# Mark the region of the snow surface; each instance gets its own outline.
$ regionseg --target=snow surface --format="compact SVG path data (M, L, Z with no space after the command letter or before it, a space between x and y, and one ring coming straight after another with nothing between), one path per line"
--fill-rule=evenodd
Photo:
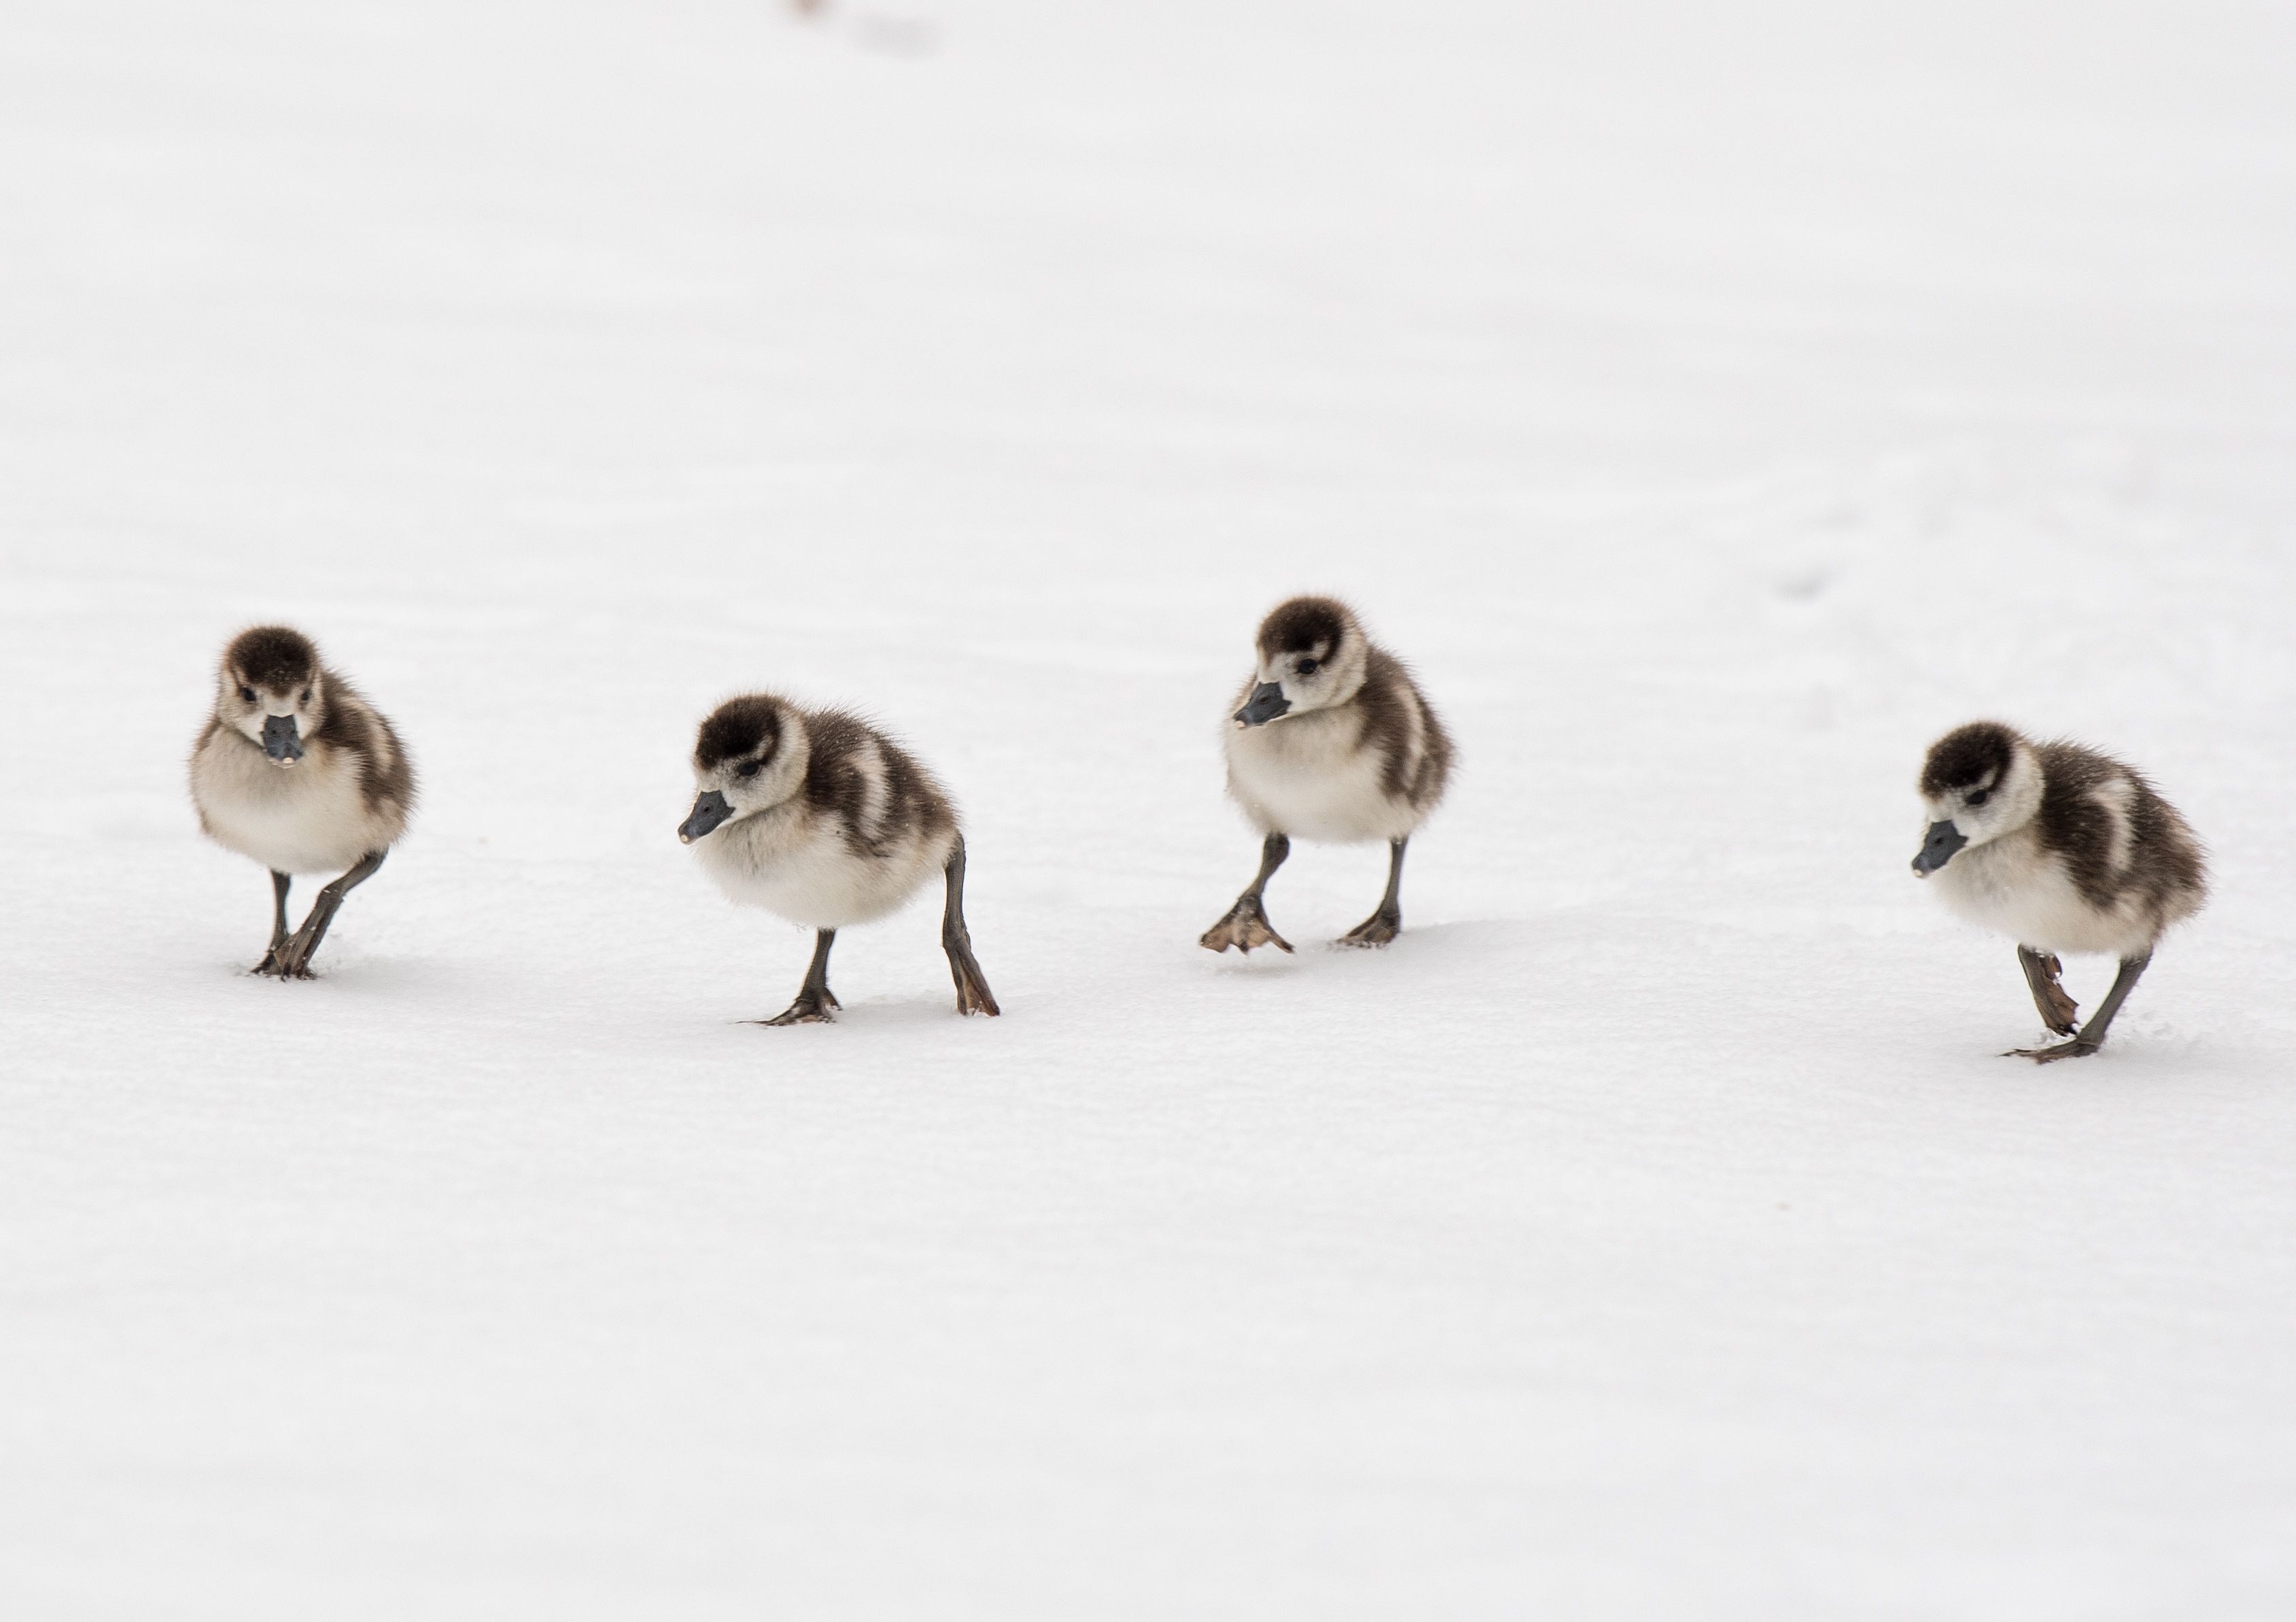
M0 1612L11 1618L2276 1618L2296 1614L2296 13L2267 4L1603 5L1340 0L859 0L811 25L762 0L13 0L0 61ZM1909 876L1921 749L1978 714L2116 748L2152 773L2213 846L2217 903L2163 950L2098 1060L2042 1069L1997 1055L2039 1035L2009 946L1954 924ZM884 717L952 782L968 813L975 942L1006 1017L958 1021L927 906L840 941L838 1027L763 1030L803 974L803 935L722 903L676 843L693 724L717 697L762 684ZM1343 591L1421 671L1462 745L1455 800L1413 848L1403 941L1380 955L1320 950L1376 900L1381 852L1302 848L1270 892L1298 957L1241 963L1193 945L1251 872L1255 841L1220 797L1216 728L1265 607L1304 588ZM222 639L273 615L305 625L401 724L427 783L418 829L345 909L308 986L250 979L268 919L262 874L198 838L181 779Z

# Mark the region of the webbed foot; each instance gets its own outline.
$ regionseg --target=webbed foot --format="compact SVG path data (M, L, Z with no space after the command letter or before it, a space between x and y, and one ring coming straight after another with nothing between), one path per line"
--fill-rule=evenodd
M948 954L955 992L956 1012L961 1015L1000 1016L1001 1011L976 960L972 956L968 941L959 941L948 948Z
M282 979L309 979L314 978L308 961L316 946L303 932L299 932L274 946L250 972L257 975Z
M2100 1051L2103 1044L2082 1038L2044 1048L2011 1050L2001 1055L2029 1058L2038 1063L2047 1063L2061 1060L2090 1055Z
M2057 955L2020 945L2017 954L2038 1011L2047 1028L2055 1034L2067 1036L2075 1035L2078 1004L2061 986L2062 963Z
M841 1004L825 987L816 994L810 989L802 991L790 1007L773 1018L748 1022L771 1027L783 1027L802 1023L833 1022L835 1012L841 1009Z
M1294 948L1271 928L1259 897L1248 895L1240 898L1228 913L1199 938L1201 946L1219 953L1233 946L1248 954L1254 947L1271 945L1288 954Z

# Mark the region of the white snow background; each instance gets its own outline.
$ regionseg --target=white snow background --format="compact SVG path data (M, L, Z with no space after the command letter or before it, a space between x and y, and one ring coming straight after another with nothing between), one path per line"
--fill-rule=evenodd
M885 0L805 22L764 0L12 0L0 55L0 1611L11 1618L2284 1618L2296 1613L2296 14L2272 4L1562 5L1517 0ZM2043 1069L1997 1055L2040 1035L2009 945L1953 923L1910 876L1922 749L1978 715L2112 747L2152 773L2213 848L2215 905L2164 946L2101 1058ZM1005 1017L957 1020L930 904L840 939L838 1026L765 1030L803 974L806 936L721 900L677 844L693 725L718 698L761 684L881 717L950 782L968 819L974 939ZM1218 729L1265 609L1302 589L1341 592L1421 674L1462 749L1453 800L1413 846L1402 941L1380 954L1326 950L1377 898L1382 852L1301 847L1269 893L1296 958L1215 959L1194 944L1251 872L1257 841L1221 798ZM227 635L274 616L304 626L402 726L425 782L417 828L344 910L309 985L250 978L268 924L263 873L198 837L182 771Z

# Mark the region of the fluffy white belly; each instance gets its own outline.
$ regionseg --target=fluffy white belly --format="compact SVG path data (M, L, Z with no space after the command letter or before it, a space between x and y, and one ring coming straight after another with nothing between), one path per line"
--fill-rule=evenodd
M2059 954L2136 954L2148 945L2146 921L2136 907L2101 911L2084 899L2058 861L2021 845L2014 837L1960 853L1930 880L1947 905L1958 915L2036 949Z
M1348 843L1399 839L1410 832L1419 818L1410 806L1383 791L1380 760L1369 751L1355 748L1352 734L1314 716L1229 733L1226 742L1231 792L1262 831L1323 841Z
M949 853L945 841L908 840L883 858L857 856L827 823L770 811L726 824L697 842L693 848L705 871L736 904L759 906L791 922L817 929L840 929L881 918L898 909L946 864Z
M343 756L310 754L294 767L280 768L236 737L218 736L201 748L193 762L192 791L206 831L219 843L275 871L296 874L340 874L370 851L390 842L388 836L369 814L358 786L356 765Z

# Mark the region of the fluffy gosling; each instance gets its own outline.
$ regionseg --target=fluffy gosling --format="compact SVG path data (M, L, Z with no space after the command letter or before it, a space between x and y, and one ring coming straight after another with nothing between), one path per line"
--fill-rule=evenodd
M840 1005L827 986L828 959L837 930L888 915L904 905L936 870L946 876L942 938L961 1014L1001 1012L972 949L963 908L966 850L951 803L931 774L893 741L854 716L830 709L807 711L771 693L729 699L701 724L693 763L699 792L678 838L693 848L706 872L736 904L757 905L817 931L812 963L796 1000L767 1026L829 1021Z
M1957 914L2015 939L2021 966L2041 1018L2050 1030L2071 1041L2011 1053L2043 1063L2095 1053L2166 930L2197 913L2207 900L2203 851L2183 816L2137 771L2106 755L2065 741L2035 743L2001 723L1976 722L1950 731L1930 749L1918 787L1931 822L1912 867ZM2084 1027L2076 1027L2077 1004L2060 985L2060 953L2111 954L2120 969L2103 1004Z
M1436 715L1400 660L1371 643L1349 607L1331 598L1302 595L1277 606L1259 627L1256 671L1240 691L1226 744L1228 792L1264 835L1260 869L1227 913L1201 938L1201 946L1216 952L1268 945L1293 950L1267 921L1262 895L1267 881L1289 855L1292 836L1347 844L1386 840L1391 851L1387 889L1374 913L1342 938L1341 945L1371 947L1390 943L1400 930L1399 882L1408 839L1441 801L1454 749Z
M373 875L405 830L416 797L414 769L392 725L343 677L324 665L311 640L290 627L273 626L247 629L227 645L217 669L213 712L193 747L189 771L191 793L204 832L224 847L260 862L270 870L275 906L269 949L252 971L285 979L310 978L312 959L348 892ZM332 873L299 930L287 932L287 901L293 874Z

